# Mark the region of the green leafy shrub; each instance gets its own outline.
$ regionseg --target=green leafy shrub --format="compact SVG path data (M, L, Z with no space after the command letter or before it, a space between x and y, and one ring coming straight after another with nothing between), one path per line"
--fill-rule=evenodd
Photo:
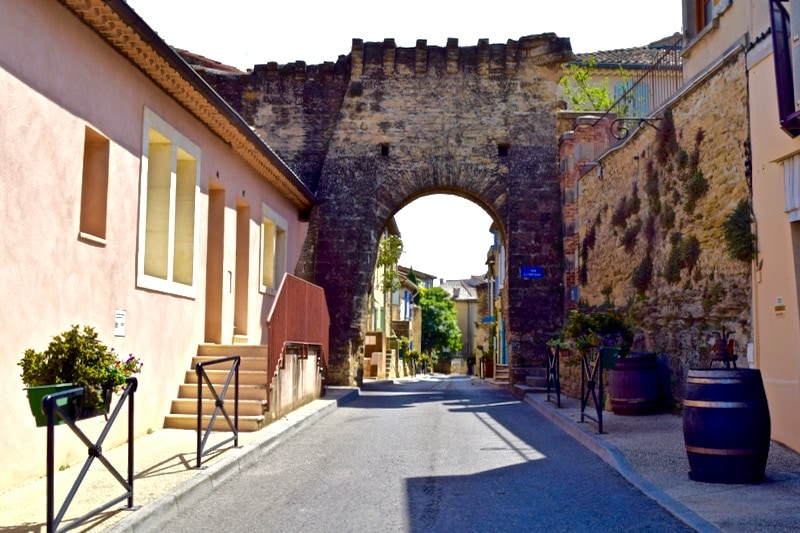
M633 224L629 224L626 228L621 239L621 243L627 253L631 253L634 251L638 235L640 231L642 226L641 221L637 221Z
M648 160L646 167L646 177L644 189L652 212L656 214L660 213L661 205L660 198L659 177L652 160Z
M103 389L119 392L132 374L141 372L142 362L132 355L124 359L119 358L114 349L110 349L100 341L95 330L89 326L84 326L82 330L75 324L71 329L53 337L45 351L39 352L27 348L18 364L22 368L21 379L27 387L65 383L70 383L86 389L84 408L95 409L101 405L103 400L101 394Z
M698 168L695 168L687 178L684 184L684 192L686 195L686 201L684 205L684 210L688 213L693 213L696 206L697 201L705 195L709 189L709 184L702 171Z
M686 269L690 275L699 260L701 249L699 239L693 235L682 237L679 232L675 232L670 236L671 246L666 262L663 275L667 282L674 284L680 282L682 269Z
M631 277L631 282L633 286L639 294L645 294L652 282L653 265L652 256L648 253L642 260L639 265L635 267Z
M728 216L723 224L723 230L726 243L726 248L728 253L731 258L744 262L749 263L755 258L756 252L755 237L752 232L751 228L752 218L750 202L746 199L743 199L738 202L737 206Z
M672 156L678 153L680 147L677 141L677 136L672 113L668 108L665 112L656 135L656 141L655 154L657 162L661 165L665 165Z
M661 227L666 230L670 230L674 228L675 224L676 214L673 208L670 204L664 204L661 212L660 223Z
M627 196L623 196L618 203L611 218L611 225L619 227L624 227L629 216L628 207L628 200Z
M575 344L578 349L584 349L590 346L613 345L621 347L620 356L626 356L629 352L634 336L633 328L628 319L615 309L586 307L586 308L571 311L563 330L562 337Z

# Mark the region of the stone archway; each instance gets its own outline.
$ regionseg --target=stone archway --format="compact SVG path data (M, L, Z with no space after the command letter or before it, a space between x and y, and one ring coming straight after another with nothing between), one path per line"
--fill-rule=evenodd
M246 76L206 72L205 76L314 191L319 202L310 215L309 234L296 273L324 287L331 314L330 382L352 383L352 357L362 341L361 323L381 230L398 209L418 196L441 192L463 196L483 206L502 227L507 254L505 302L509 355L513 367L543 364L546 339L559 327L563 306L560 197L558 179L555 87L563 64L572 57L569 41L549 33L493 46L483 39L474 47L460 47L454 38L443 48L418 41L415 48L397 48L391 39L378 43L353 42L352 52L333 63L307 67L304 63L258 65ZM520 267L541 266L541 279L522 279Z

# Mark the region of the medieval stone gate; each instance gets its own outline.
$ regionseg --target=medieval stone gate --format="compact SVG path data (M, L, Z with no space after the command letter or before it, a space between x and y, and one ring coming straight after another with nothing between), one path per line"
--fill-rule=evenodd
M561 222L556 139L556 84L563 64L572 57L569 41L547 33L497 45L482 39L476 46L459 47L457 39L449 39L445 47L429 46L421 39L414 48L398 48L390 38L382 43L353 42L351 53L335 62L310 67L301 62L280 66L274 63L258 65L247 76L207 70L202 74L242 115L317 195L319 203L310 214L309 232L296 274L324 287L331 316L330 383L352 383L354 354L363 341L362 325L380 236L387 222L401 207L426 194L451 193L473 201L487 211L498 225L507 251L504 309L507 317L507 340L511 367L541 365L545 358L545 340L559 328L563 308ZM522 266L542 267L541 279L523 279L519 271Z

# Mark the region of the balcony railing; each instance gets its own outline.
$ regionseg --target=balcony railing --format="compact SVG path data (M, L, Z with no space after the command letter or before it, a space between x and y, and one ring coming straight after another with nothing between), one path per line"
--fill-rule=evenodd
M632 131L645 124L657 127L654 113L681 88L683 81L683 72L680 40L664 50L641 76L625 85L625 89L606 112L599 116L594 123L595 128L598 124L605 122L609 123L609 135L596 136L594 153L595 159L627 137Z

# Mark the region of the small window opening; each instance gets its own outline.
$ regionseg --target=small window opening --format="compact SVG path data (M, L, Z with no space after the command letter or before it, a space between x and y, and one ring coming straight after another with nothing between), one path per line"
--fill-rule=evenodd
M109 140L87 126L85 129L81 197L80 226L80 237L93 242L104 243L106 236L107 202L109 167Z
M385 157L389 155L389 145L388 143L384 143L380 145L380 150L381 156Z
M504 143L502 143L497 145L498 151L498 156L501 157L507 157L509 153L509 145Z

